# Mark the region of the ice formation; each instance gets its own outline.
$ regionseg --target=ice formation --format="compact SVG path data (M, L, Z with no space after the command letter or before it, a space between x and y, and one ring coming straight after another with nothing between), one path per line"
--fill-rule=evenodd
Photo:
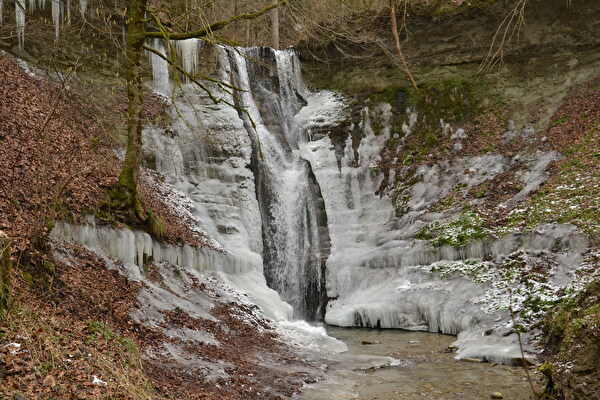
M336 325L424 330L458 335L459 357L480 358L493 362L512 363L520 354L507 309L506 288L521 289L515 281L505 286L494 285L491 265L506 263L523 252L534 262L550 252L558 253L548 285L560 288L572 281L571 273L582 261L588 242L573 226L545 226L535 232L474 241L462 246L445 245L433 246L430 241L415 239L415 235L432 221L448 222L457 215L450 212L430 212L428 207L449 194L458 183L470 188L508 169L516 160L495 154L455 159L417 168L418 182L407 189L409 195L403 215L396 217L396 206L389 197L376 195L384 177L379 171L380 153L392 133L390 104L363 109L360 116L348 116L343 98L331 92L311 92L302 87L299 62L292 50L277 51L267 48L244 49L216 46L220 83L206 83L213 97L226 101L215 104L204 90L175 74L163 59L151 53L153 89L167 97L174 123L169 127L148 126L144 131L145 165L159 172L185 201L198 230L206 233L223 247L224 252L158 244L144 233L95 227L93 223L77 227L61 224L54 230L57 237L77 241L125 261L133 278L143 279L143 263L166 261L197 272L214 274L234 288L243 291L270 316L284 321L291 317L291 303L296 318L318 319L325 310L325 322ZM554 153L542 153L527 161L529 171L522 176L524 196L544 180L545 166L558 156ZM201 72L201 43L194 40L175 45L182 65L192 73ZM334 349L320 332L297 322L296 327ZM413 110L402 131L409 135L418 117ZM163 53L169 45L156 40L150 46ZM349 133L362 138L358 147ZM236 104L237 110L224 103Z
M60 28L62 9L62 4L60 0L51 0L52 6L52 20L55 27L55 36L57 40L60 36Z
M25 34L25 0L17 0L15 4L16 22L16 27L17 31L19 48L23 48L24 44Z

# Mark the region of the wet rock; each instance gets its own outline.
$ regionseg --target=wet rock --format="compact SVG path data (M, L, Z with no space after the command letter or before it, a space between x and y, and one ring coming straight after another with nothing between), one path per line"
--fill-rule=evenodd
M366 345L381 344L381 342L379 341L362 341L361 343L362 345Z
M502 399L505 397L501 394L503 393L497 392L495 392L491 394L491 399Z

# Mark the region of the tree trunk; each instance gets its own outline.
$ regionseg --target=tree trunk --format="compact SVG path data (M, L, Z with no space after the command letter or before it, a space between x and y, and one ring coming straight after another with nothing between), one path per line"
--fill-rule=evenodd
M8 308L8 301L10 296L11 278L11 272L12 268L11 255L10 240L4 232L0 231L0 314Z
M272 48L276 49L280 49L279 28L279 8L274 8L270 11L271 25L271 44ZM278 3L278 0L274 0L274 4Z
M134 212L134 217L144 221L146 217L139 202L137 190L137 186L141 163L143 95L143 70L142 66L143 48L145 39L144 24L144 19L146 11L147 0L131 0L129 12L126 48L126 59L125 63L127 84L128 105L127 146L124 164L119 177L118 185L110 195L111 199L111 207Z

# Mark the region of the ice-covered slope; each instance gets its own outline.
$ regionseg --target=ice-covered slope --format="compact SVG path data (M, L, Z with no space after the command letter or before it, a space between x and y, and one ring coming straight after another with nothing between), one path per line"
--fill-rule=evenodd
M536 232L475 240L463 245L433 245L431 241L418 239L418 233L431 222L444 222L457 217L456 213L427 212L428 208L447 195L457 185L471 187L507 170L513 161L508 157L493 154L451 160L417 168L417 181L408 187L409 198L404 215L397 217L390 197L375 195L384 177L379 171L379 156L390 134L390 106L382 103L375 110L363 109L360 122L347 128L345 147L337 150L328 136L300 144L302 155L310 162L324 198L331 239L331 254L327 262L327 290L329 298L325 321L333 325L412 329L458 334L459 357L480 358L494 362L511 363L520 357L519 347L512 329L509 301L517 312L532 298L542 301L552 300L563 287L577 284L575 272L583 263L589 240L572 225L541 226ZM339 103L322 93L307 95L308 105L296 118L303 129L322 130L322 126L337 127L346 118ZM523 174L523 191L531 191L545 179L544 171L549 162L557 158L555 153L540 153L530 161L530 171ZM547 280L543 283L521 278L531 272L535 265L547 263ZM351 130L360 129L362 139L356 153L352 147ZM372 125L373 114L382 128L376 134ZM404 125L405 134L411 134L411 126Z

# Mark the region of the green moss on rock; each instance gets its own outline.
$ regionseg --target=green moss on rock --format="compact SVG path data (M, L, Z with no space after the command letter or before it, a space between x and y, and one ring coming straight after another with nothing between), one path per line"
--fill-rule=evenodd
M552 355L544 367L543 374L549 378L542 398L551 399L595 399L600 391L600 365L597 361L600 357L600 278L585 287L587 288L574 298L566 300L553 311L549 313L545 321L545 337L546 353Z

